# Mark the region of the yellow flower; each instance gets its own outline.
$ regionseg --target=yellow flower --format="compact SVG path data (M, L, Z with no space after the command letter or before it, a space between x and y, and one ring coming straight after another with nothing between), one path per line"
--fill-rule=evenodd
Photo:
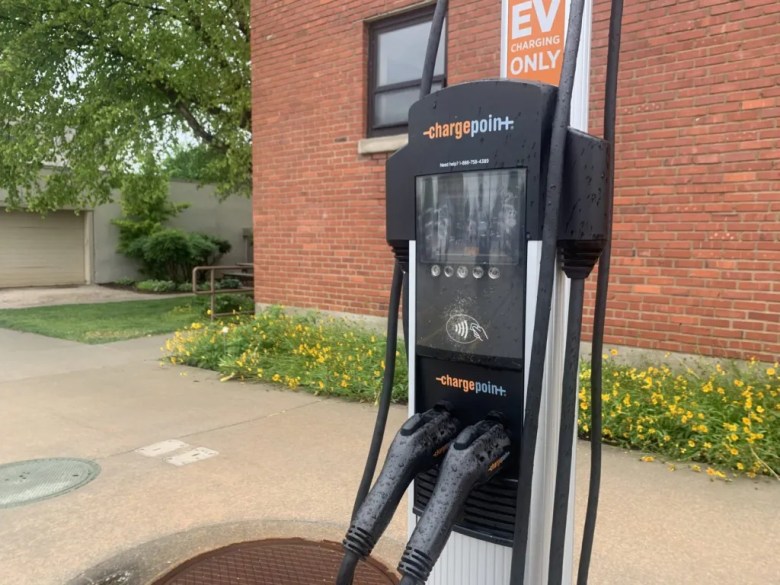
M613 348L613 349L610 350L610 354L613 356L619 355L618 354L618 350ZM772 375L774 374L769 374Z
M744 464L740 462L737 462L736 466L738 470L742 471L743 469L744 471Z
M735 456L738 455L739 451L735 448L734 449L733 447L729 449L730 454Z
M698 473L699 472L701 471L701 467L699 465L695 464L691 466L691 470Z
M689 447L694 448L696 444L695 443L693 440L688 440L688 443Z
M273 375L272 379L274 382L278 382L281 380L281 376L277 373Z
M768 375L773 376L776 374L776 369L771 367L767 369L766 372Z
M652 456L647 455L649 456L644 456L639 459L643 462L651 462L655 461L655 458Z

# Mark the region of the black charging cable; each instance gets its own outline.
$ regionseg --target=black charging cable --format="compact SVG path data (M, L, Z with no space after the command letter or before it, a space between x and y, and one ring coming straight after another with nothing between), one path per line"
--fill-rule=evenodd
M400 262L395 261L388 307L385 367L376 420L370 446L362 476L353 506L351 520L354 520L368 493L376 470L390 407L395 373L398 324L398 315L404 280ZM336 580L336 585L351 585L360 556L346 549L345 555Z
M385 368L377 415L369 451L361 480L352 510L352 520L356 515L358 510L364 501L369 490L375 473L381 447L392 397L392 392L395 372L399 308L403 285L403 273L397 260L394 267L388 310L385 362Z
M577 578L577 585L587 585L593 546L600 491L602 450L602 359L611 256L616 138L617 93L623 10L623 0L613 0L611 5L605 87L604 114L604 138L610 145L607 202L607 238L606 245L599 259L596 298L593 321L591 365L591 421L590 425L591 453L589 487L586 513Z
M430 93L434 74L435 64L439 46L441 40L444 23L448 9L448 0L437 0L432 20L426 48L426 52L421 79L420 96L420 100Z
M388 314L386 365L383 381L383 386L375 428L367 461L352 511L352 519L362 504L369 490L375 472L384 432L391 399L396 360L398 311L401 295L408 301L408 288L404 283L404 276L399 260L396 260L391 288L390 303ZM430 93L437 54L448 6L448 0L438 0L435 8L428 40L421 81L420 98L424 97ZM408 334L408 315L403 318L405 338ZM405 303L404 312L408 310Z
M402 318L406 353L408 358L408 284L404 275L401 256L408 262L408 250L396 250L396 255L388 311L385 369L376 420L369 451L361 480L353 507L351 520L354 520L369 491L378 461L392 397L392 389L395 372L398 326L398 315L401 297L404 299L404 314ZM424 97L430 93L437 54L448 6L447 0L437 0L428 40L421 81L420 98ZM345 558L336 581L337 585L351 585L359 557L350 551L346 551Z
M532 482L540 412L553 290L555 277L560 203L563 181L564 154L570 117L571 103L585 4L585 0L572 0L565 45L560 84L558 91L551 137L542 239L542 244L538 288L522 436L520 443L519 465L520 473L516 503L512 562L511 567L510 585L523 585L526 568Z

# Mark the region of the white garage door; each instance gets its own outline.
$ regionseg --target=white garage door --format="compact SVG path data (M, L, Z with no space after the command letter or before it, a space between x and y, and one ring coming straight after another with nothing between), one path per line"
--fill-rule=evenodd
M20 212L6 213L5 209L0 208L0 287L43 286L85 284L85 213L77 216L72 212L63 211L50 213L44 219L35 214Z

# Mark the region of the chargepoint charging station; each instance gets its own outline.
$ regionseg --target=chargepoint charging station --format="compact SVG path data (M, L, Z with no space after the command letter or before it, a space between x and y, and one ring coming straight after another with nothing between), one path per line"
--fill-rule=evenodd
M387 239L396 256L388 329L388 364L375 437L344 544L345 556L336 585L351 584L358 560L370 553L409 487L409 540L398 566L403 585L568 585L573 579L572 494L579 350L585 280L601 257L593 352L600 358L610 237L615 84L622 3L613 3L608 79L606 129L604 139L568 128L577 46L585 2L573 0L560 86L492 79L453 86L428 95L424 82L430 74L447 2L438 1L423 78L423 97L409 109L409 142L387 162ZM398 430L378 478L369 492L388 404L402 283L406 285L404 328L409 368L409 420ZM578 583L586 583L598 491L598 473L592 481ZM594 465L598 464L600 428L594 411ZM595 379L593 393L601 388Z
M410 416L424 412L440 403L447 403L464 428L495 414L500 417L516 450L522 434L527 358L531 351L532 326L537 296L544 205L542 188L546 163L542 154L549 146L556 89L545 85L504 81L484 81L455 86L428 96L410 109L410 143L388 162L388 239L396 246L408 241L410 277L409 315ZM508 582L519 472L518 462L507 450L495 464L504 469L494 480L474 488L465 501L453 534L428 582L444 585ZM571 131L567 138L567 176L562 194L567 216L559 239L574 247L580 244L587 257L593 245L602 245L605 233L604 208L597 198L606 191L607 148L601 140ZM556 269L544 392L548 397L561 388L568 296L565 276L560 266ZM552 494L544 478L555 468L556 455L540 440L529 539L533 543L543 543L544 524L552 514ZM417 475L413 486L413 523L424 511L437 482L438 466ZM457 568L472 555L486 562L461 575ZM530 575L543 569L529 564Z

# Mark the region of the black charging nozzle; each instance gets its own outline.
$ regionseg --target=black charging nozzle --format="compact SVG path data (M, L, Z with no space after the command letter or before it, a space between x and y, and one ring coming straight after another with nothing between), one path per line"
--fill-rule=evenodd
M484 420L463 430L452 444L440 468L439 477L431 497L409 541L397 569L404 576L401 585L420 585L426 582L451 533L454 524L460 515L467 499L473 488L490 480L499 472L510 451L511 440L499 415L491 415Z
M460 423L451 413L447 403L440 403L424 413L415 414L405 422L396 435L390 446L382 469L374 485L354 516L343 542L345 553L336 585L350 585L358 561L371 553L377 541L388 525L404 493L417 474L430 468L439 461L460 429Z

